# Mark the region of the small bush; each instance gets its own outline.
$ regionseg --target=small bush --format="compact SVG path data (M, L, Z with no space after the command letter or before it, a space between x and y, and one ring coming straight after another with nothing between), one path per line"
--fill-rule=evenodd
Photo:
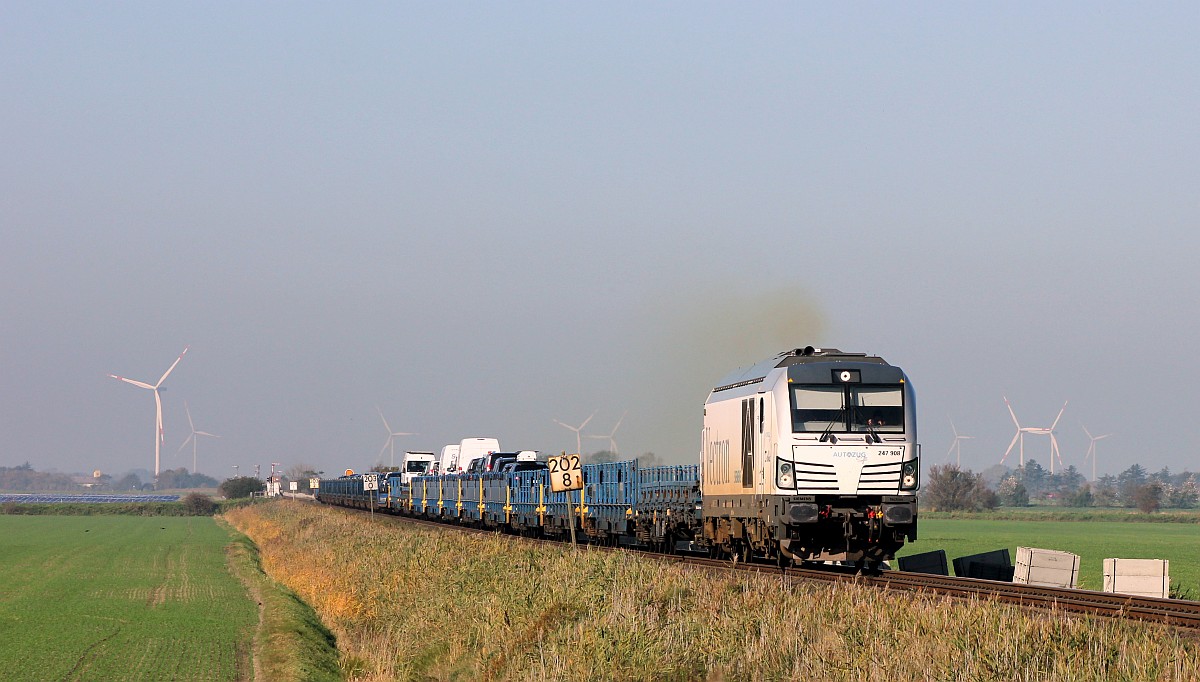
M246 498L251 497L252 493L261 491L265 489L265 482L255 477L244 476L224 480L218 487L219 493L228 499Z
M199 516L209 516L213 515L217 508L216 502L208 496L198 493L190 493L182 498L181 503L188 514Z

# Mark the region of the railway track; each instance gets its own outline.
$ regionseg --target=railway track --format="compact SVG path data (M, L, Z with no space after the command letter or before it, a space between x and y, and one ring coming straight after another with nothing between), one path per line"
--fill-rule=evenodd
M660 561L686 564L712 570L762 573L797 581L850 582L886 589L943 595L956 598L971 598L1044 610L1056 610L1099 617L1153 622L1175 627L1200 631L1200 601L1153 598L1076 589L1055 588L969 578L894 571L884 571L876 575L865 575L848 571L798 567L781 569L773 564L713 559L683 554L663 554L641 549L588 545L593 549L605 551L627 551ZM493 535L496 530L449 524L421 518L380 514L381 518L437 528ZM560 540L511 535L515 539L541 544L563 545Z
M850 572L807 568L780 569L771 564L743 563L692 557L663 557L716 569L752 571L784 576L789 579L826 582L852 581L885 589L938 594L958 598L971 598L1046 610L1059 610L1085 615L1155 622L1176 627L1200 630L1200 602L1146 597L1086 590L1048 587L1007 582L894 571L884 571L877 575L864 575ZM652 557L663 556L647 552Z

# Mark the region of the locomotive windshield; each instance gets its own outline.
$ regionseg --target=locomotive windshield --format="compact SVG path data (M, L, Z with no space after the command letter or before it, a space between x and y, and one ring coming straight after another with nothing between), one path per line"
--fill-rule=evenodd
M849 384L845 385L793 385L792 396L793 433L851 432L900 433L904 431L904 393L902 385L877 385Z

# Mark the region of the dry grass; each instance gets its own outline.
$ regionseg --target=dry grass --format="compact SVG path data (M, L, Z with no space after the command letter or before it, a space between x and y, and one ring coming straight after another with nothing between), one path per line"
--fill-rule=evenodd
M1157 626L1030 612L1012 607L882 591L857 585L786 584L769 576L717 574L617 553L536 547L505 537L420 528L313 505L279 503L232 510L226 518L261 547L264 570L310 603L337 637L346 676L358 680L926 680L1200 680L1200 648L1193 637Z

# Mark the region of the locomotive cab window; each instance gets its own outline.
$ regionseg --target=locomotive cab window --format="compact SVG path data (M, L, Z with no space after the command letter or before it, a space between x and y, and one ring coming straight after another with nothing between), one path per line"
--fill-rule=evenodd
M904 433L904 393L902 385L877 385L850 384L846 385L794 385L792 392L793 433L821 433L827 431L842 433Z

